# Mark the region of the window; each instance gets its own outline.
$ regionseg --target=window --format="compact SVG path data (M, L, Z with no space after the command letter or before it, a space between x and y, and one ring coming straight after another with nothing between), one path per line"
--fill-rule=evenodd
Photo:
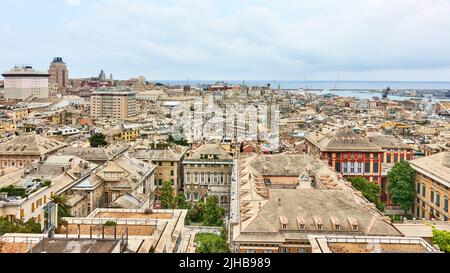
M366 162L365 165L365 173L367 174L371 172L370 167L370 162Z
M194 192L194 201L198 201L199 193L198 192Z
M448 212L448 199L446 196L444 199L444 211L447 212Z
M340 162L336 162L335 167L335 171L339 173L341 172L341 163Z
M379 165L378 163L373 163L373 171L374 173L378 173L379 171L379 167L378 169Z
M159 179L159 186L162 186L163 184L163 183L162 179Z
M364 163L360 162L355 163L357 164L356 169L356 173L358 174L362 174L363 172L362 167L363 169L363 164Z
M434 203L434 192L432 189L431 194L431 203Z
M439 208L440 206L440 195L441 194L437 193L436 200L436 204Z
M31 211L34 212L35 210L35 203L33 202L31 206Z
M171 170L171 176L174 176L174 170Z
M422 196L425 197L426 195L426 188L425 184L422 184Z
M306 253L305 249L303 248L298 248L297 251L297 253Z
M174 183L174 179L171 179L171 184L173 187Z
M420 183L417 183L417 194L420 195Z
M391 163L391 155L389 154L387 154L387 163Z
M288 248L286 248L282 247L281 249L280 247L280 252L283 253L289 253Z
M174 166L174 162L171 162L171 166Z
M322 224L317 224L317 228L318 230L322 230Z
M398 156L396 153L394 156L394 163L397 163L398 161Z
M186 182L189 183L191 182L191 175L188 173L187 172L186 178Z
M190 192L186 192L186 200L190 201L191 200L191 196Z

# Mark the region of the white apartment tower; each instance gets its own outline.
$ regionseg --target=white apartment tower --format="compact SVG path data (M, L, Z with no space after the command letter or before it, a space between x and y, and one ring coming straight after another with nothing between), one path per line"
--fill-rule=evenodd
M5 92L4 97L6 99L11 99L24 100L34 98L49 98L49 89L48 85L49 79L49 74L44 72L40 72L35 70L30 66L15 66L14 68L7 72L1 75L5 78L4 83L4 88Z

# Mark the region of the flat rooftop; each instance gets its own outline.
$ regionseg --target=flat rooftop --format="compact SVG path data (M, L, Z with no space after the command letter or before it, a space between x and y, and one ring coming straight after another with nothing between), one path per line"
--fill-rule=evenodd
M419 253L428 252L422 245L418 244L382 244L360 243L332 243L328 245L332 253Z
M338 236L316 235L310 235L308 238L311 244L313 253L438 253L440 252L423 239L415 237L382 236Z
M92 217L97 218L104 218L131 219L171 219L173 215L169 213L151 213L149 214L137 212L99 212Z
M46 239L41 241L32 248L32 253L40 253L44 252L49 253L111 253L114 249L119 243L119 240L110 240L88 239Z
M0 242L0 253L25 253L29 252L30 248L34 246L35 245L34 243L16 242Z

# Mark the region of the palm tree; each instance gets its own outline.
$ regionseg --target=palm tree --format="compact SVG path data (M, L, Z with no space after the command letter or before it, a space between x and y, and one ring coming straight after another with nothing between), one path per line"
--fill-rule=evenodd
M67 199L65 196L59 195L54 195L51 197L51 201L55 204L58 205L58 220L62 218L63 217L72 217L72 216L69 211L69 206L67 203Z

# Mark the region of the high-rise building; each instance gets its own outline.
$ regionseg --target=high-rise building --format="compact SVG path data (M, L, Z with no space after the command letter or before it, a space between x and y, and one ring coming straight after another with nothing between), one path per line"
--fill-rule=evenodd
M4 97L6 99L15 99L24 100L32 98L49 98L49 90L48 86L49 78L49 74L42 72L37 71L32 68L32 66L15 66L14 68L7 72L1 75L5 78L4 85L5 94Z
M66 63L64 63L61 57L55 57L51 63L48 71L50 75L50 84L57 86L59 88L67 88L69 83L68 75L68 71Z
M136 94L128 89L108 89L104 88L92 93L91 100L91 116L94 118L106 118L123 119L137 114L136 105Z

